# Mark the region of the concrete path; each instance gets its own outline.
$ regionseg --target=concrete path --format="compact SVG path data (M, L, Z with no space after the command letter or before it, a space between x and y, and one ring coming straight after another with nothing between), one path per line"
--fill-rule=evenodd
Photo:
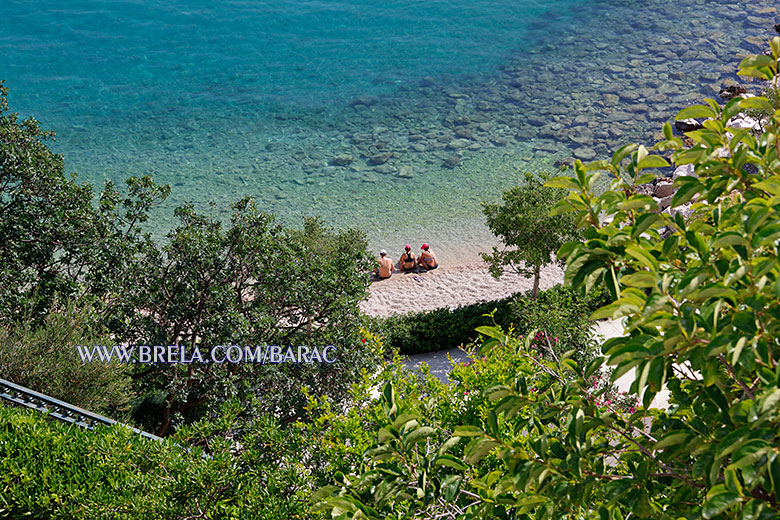
M404 365L410 370L419 370L420 364L424 362L428 364L430 368L430 373L445 383L449 383L449 374L451 370L453 361L456 363L465 363L467 359L466 353L462 350L457 348L435 352L425 353L408 356L404 361Z

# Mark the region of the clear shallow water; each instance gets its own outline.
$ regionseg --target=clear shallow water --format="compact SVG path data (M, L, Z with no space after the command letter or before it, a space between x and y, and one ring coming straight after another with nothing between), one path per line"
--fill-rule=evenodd
M148 173L173 187L173 196L152 222L161 231L172 225L172 207L188 200L203 208L210 199L226 212L230 202L248 194L257 197L260 207L294 223L302 215L318 214L334 225L359 227L368 232L373 247L399 248L404 242L432 241L447 256L469 259L490 240L479 210L479 201L495 197L520 179L519 169L550 168L556 159L605 153L616 140L649 139L674 110L732 80L738 53L759 50L744 38L768 36L774 14L755 12L772 4L756 1L726 5L700 0L630 2L569 0L539 1L520 0L223 2L7 0L0 5L0 76L11 89L12 108L35 116L58 133L56 149L66 154L67 168L93 184Z

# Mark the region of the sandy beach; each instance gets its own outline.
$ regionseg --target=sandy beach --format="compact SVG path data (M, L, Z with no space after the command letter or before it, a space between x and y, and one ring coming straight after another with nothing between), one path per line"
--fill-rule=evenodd
M369 299L361 304L362 311L371 316L383 317L395 314L462 306L482 301L490 301L500 299L516 293L531 290L534 281L507 271L499 280L492 277L484 263L473 264L448 267L444 265L433 271L417 274L406 274L395 271L390 279L371 282ZM563 270L557 266L549 266L542 270L540 282L540 290L552 287L563 280Z

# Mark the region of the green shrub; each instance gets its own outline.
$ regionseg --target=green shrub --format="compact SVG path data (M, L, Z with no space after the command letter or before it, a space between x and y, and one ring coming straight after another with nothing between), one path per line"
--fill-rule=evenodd
M193 518L286 520L308 518L305 496L311 492L304 469L296 460L304 448L299 439L279 429L275 422L267 419L242 420L240 407L233 405L224 407L218 419L198 423L180 432L175 439L157 442L142 438L121 427L98 427L92 432L51 420L37 412L0 406L0 518L99 519Z
M375 320L368 328L384 336L387 345L406 355L438 351L457 347L473 341L477 336L476 327L493 323L485 315L495 311L494 318L495 322L508 326L512 319L511 303L516 297L512 296L501 300L473 304L452 309L443 308L430 311L425 311L393 316Z
M606 291L599 289L587 294L562 285L558 285L550 289L539 293L537 299L517 298L511 304L515 330L526 333L536 330L539 342L544 341L546 347L551 347L558 357L570 350L575 350L573 358L582 364L586 364L598 354L593 325L590 315L609 300ZM541 349L545 355L551 355L547 349Z
M44 318L40 326L33 320L25 319L8 328L0 327L0 377L89 410L108 414L120 418L124 415L127 404L133 396L128 366L118 363L92 362L83 364L76 349L77 345L113 345L105 329L98 325L100 319L90 305L69 303L54 307Z
M386 344L406 355L444 350L468 344L478 338L478 333L474 330L479 326L496 324L505 328L512 326L518 331L545 330L551 337L558 336L567 349L587 349L592 337L588 315L604 303L607 294L603 291L595 291L589 295L559 285L539 293L536 300L520 294L494 301L478 303L460 307L451 310L446 308L399 315L373 320L370 329L382 335ZM485 315L492 314L492 319Z

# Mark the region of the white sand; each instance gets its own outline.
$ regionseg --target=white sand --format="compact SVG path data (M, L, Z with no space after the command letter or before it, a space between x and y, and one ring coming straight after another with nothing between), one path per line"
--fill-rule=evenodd
M395 271L390 279L374 281L371 285L369 299L361 304L362 311L368 315L381 317L397 314L442 308L450 308L472 304L477 302L497 300L519 292L531 291L533 284L533 279L521 277L511 272L507 272L499 279L493 278L484 263L448 267L444 265L433 271L417 274L406 274ZM563 281L563 271L557 266L548 266L542 270L540 281L540 291L549 288Z

